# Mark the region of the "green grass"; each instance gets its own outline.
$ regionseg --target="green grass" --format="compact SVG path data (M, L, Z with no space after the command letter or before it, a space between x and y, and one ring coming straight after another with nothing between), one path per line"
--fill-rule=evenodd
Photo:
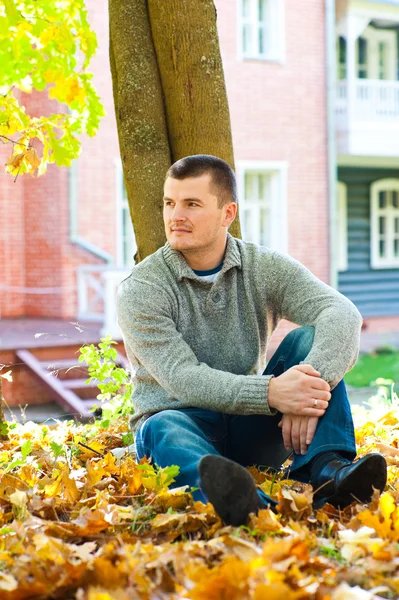
M378 378L389 379L393 380L397 384L399 384L399 351L394 350L378 351L360 355L356 364L350 372L346 374L344 379L346 383L355 387L364 387L369 385Z

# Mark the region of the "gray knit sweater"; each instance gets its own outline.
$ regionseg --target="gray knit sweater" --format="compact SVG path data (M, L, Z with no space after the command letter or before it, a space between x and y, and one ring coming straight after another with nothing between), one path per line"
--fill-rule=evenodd
M354 365L358 356L362 317L352 302L335 290L322 282L300 263L289 256L255 244L239 240L228 234L223 267L214 284L200 279L188 265L181 253L172 249L168 243L134 267L131 274L119 285L117 305L118 320L134 375L133 401L135 412L130 422L134 432L148 416L162 410L196 407L234 414L275 414L268 406L267 398L270 376L261 376L266 364L266 351L268 342L280 319L284 318L299 325L315 325L315 335L312 349L303 362L311 364L333 388Z

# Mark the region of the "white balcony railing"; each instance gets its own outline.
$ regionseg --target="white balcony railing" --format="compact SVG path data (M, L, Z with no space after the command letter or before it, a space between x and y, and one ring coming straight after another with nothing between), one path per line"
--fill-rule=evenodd
M116 311L116 298L117 288L119 284L125 277L129 275L130 271L110 266L92 265L83 265L78 267L77 271L78 287L78 319L82 321L92 321L102 323L101 334L103 336L109 334L115 339L121 339L121 333L117 324Z
M355 83L354 88L354 98L351 113L356 121L382 122L389 123L394 122L399 123L399 81L391 81L358 79ZM347 117L348 111L348 103L347 80L341 80L337 82L337 90L336 111L338 122Z

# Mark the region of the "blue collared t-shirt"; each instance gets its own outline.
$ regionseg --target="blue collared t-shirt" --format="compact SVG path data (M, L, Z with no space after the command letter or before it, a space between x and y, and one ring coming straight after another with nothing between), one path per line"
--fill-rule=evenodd
M197 270L193 269L194 273L202 279L212 283L217 279L219 273L222 269L223 265L223 262L216 267L212 269L208 270Z

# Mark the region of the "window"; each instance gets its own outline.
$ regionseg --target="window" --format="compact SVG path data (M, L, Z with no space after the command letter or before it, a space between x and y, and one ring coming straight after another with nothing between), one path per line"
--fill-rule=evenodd
M346 57L347 47L346 40L343 36L339 36L337 47L338 56L337 57L337 61L338 73L337 77L340 81L346 79L346 62L347 58Z
M238 21L240 25L239 37L241 41L241 53L243 58L282 61L284 52L283 43L284 36L283 31L283 0L239 0L240 13Z
M373 268L399 268L399 179L384 179L373 183L371 186L371 263Z
M134 255L137 249L130 214L126 191L124 183L122 167L120 161L118 161L117 192L117 266L123 268L125 267L130 268L134 265Z
M243 239L283 252L287 252L286 231L286 163L273 163L258 161L249 162L244 161L238 164L239 206L240 221Z
M336 246L337 250L337 265L338 271L346 271L348 267L347 254L348 237L347 226L347 185L339 181L338 180L337 185L338 207L337 205L338 213L336 235L337 242Z
M359 37L357 41L357 60L358 64L357 68L358 78L362 79L366 79L368 76L368 40L363 37Z
M395 30L381 29L372 26L368 26L363 32L361 37L357 39L355 48L356 60L356 73L358 78L362 79L397 80L398 55L397 34Z

